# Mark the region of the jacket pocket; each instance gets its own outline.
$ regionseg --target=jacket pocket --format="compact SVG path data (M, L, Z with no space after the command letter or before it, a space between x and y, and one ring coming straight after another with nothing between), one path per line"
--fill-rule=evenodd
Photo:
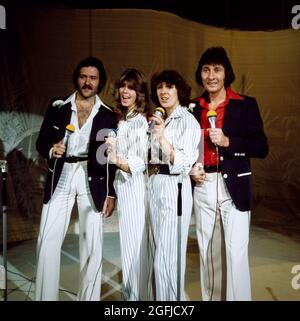
M247 172L243 173L237 174L237 177L247 176L252 175L252 172Z

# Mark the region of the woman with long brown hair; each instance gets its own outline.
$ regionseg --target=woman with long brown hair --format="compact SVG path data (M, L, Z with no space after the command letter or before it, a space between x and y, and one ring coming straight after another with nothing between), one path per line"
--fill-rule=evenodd
M114 96L116 103L116 111L120 117L116 138L109 137L107 140L109 151L109 160L118 167L114 183L117 196L117 206L119 221L121 251L123 300L151 300L151 287L149 286L150 278L149 269L150 269L148 249L148 220L146 210L145 190L146 182L146 177L145 173L147 156L147 143L148 139L147 134L148 125L146 117L150 110L147 85L144 76L137 70L132 68L124 71L120 77L116 82L114 88Z

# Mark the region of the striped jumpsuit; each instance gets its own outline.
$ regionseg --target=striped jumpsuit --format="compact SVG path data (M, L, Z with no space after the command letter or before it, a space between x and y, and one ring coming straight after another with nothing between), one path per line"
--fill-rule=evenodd
M127 120L120 120L117 135L117 154L128 162L131 173L128 173L120 169L117 170L114 185L117 196L117 206L119 221L120 238L122 271L122 283L123 299L132 301L143 300L150 300L152 295L148 293L149 270L148 257L148 221L145 208L145 186L146 182L145 165L147 146L147 130L148 126L145 116L138 114L132 117L128 115Z
M148 194L151 225L151 232L153 236L154 246L154 273L156 292L156 300L168 301L172 301L176 300L177 294L177 240L178 234L177 229L178 219L177 212L178 180L182 178L182 200L181 259L181 274L180 299L184 301L184 285L185 263L188 233L193 202L191 184L189 173L198 156L198 150L197 150L201 135L200 126L193 116L184 107L178 106L169 117L165 120L165 136L168 142L173 146L175 154L173 165L169 163L165 155L160 152L158 142L155 136L151 134L151 158L150 163L157 164L169 164L170 174L181 174L179 175L172 175L154 174L149 177L148 186Z

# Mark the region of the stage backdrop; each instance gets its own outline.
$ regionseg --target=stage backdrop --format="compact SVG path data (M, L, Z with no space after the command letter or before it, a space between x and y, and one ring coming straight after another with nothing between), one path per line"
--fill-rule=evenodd
M207 47L220 45L226 48L235 70L236 78L233 88L243 94L255 96L259 104L270 146L270 153L266 160L253 160L255 206L252 217L252 223L276 229L282 225L293 227L300 218L299 202L300 190L300 115L299 111L300 91L300 31L291 29L271 32L250 32L221 29L186 20L173 14L151 10L127 9L72 9L52 8L48 9L35 7L7 13L7 30L0 30L1 95L0 108L0 158L6 157L9 165L9 205L8 209L9 221L9 242L36 237L40 216L46 169L44 160L40 159L35 149L35 142L44 113L51 98L70 94L73 90L71 75L74 68L81 59L89 55L97 56L103 60L108 74L108 81L101 96L108 104L112 104L111 85L125 68L134 67L143 71L148 80L154 72L168 68L175 69L182 73L192 87L193 97L200 95L203 90L196 84L194 76L199 57Z

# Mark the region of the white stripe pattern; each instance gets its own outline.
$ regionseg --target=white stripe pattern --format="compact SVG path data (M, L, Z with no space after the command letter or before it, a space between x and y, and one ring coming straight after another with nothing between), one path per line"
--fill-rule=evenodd
M122 281L123 299L132 301L141 300L152 300L151 287L148 287L149 277L149 266L148 262L149 258L148 249L148 226L145 205L145 196L146 176L144 175L147 146L147 131L148 125L145 117L139 114L134 117L125 121L120 121L117 133L117 155L127 160L131 173L124 172L120 169L117 170L114 184L118 201L117 205L119 220L122 272Z
M154 240L154 269L156 289L156 300L168 301L172 301L176 300L177 294L177 228L178 221L177 210L178 184L179 175L161 175L160 174L150 176L148 184L148 193L152 233ZM194 162L196 162L198 155L198 145L200 141L201 133L200 127L195 118L184 108L179 105L165 122L165 136L169 143L173 146L175 153L174 164L169 166L170 174L180 174L183 176L182 195L182 216L181 245L181 289L180 298L184 301L184 287L185 261L189 226L192 209L192 192L190 179L188 175ZM158 163L159 159L157 142L156 138L151 136L151 163ZM168 164L164 155L162 163Z

